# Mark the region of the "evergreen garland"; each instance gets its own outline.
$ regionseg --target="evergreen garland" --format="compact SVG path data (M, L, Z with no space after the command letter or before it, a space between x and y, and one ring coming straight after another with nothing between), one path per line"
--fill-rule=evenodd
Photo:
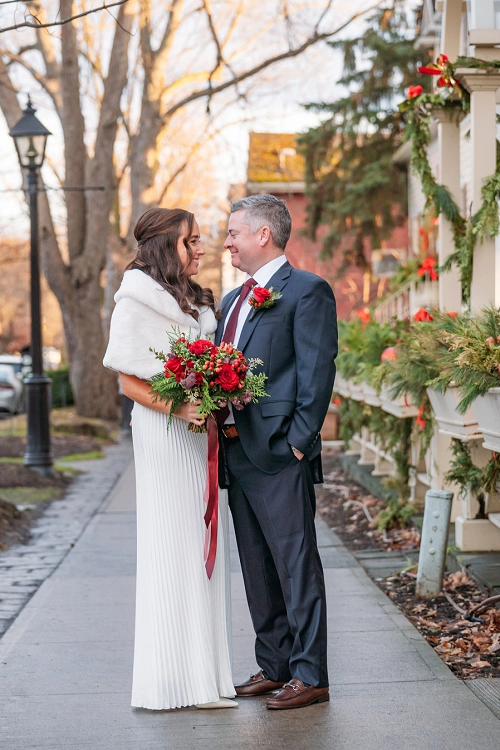
M431 140L430 123L433 114L437 111L446 112L452 121L470 110L470 96L466 89L455 82L455 88L459 93L450 94L449 89L443 93L431 94L423 93L402 103L399 107L400 112L406 117L405 139L411 141L412 146L411 167L420 178L426 201L425 210L432 210L435 216L444 215L451 225L455 251L449 255L439 271L447 271L453 266L458 267L462 288L462 297L465 304L470 308L470 294L472 279L474 249L477 241L481 241L487 236L494 237L499 233L498 202L500 195L500 175L498 163L494 174L487 179L481 190L482 203L477 212L468 218L464 218L447 188L436 181L429 163L427 152ZM459 57L453 66L448 62L445 67L446 75L454 81L455 68L465 68L489 70L499 70L500 61L485 61L474 58Z

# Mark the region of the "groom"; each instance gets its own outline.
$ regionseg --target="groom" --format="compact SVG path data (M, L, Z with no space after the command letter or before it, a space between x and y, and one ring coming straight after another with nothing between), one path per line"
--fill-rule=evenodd
M256 635L255 655L261 671L236 687L237 696L254 696L272 693L266 703L268 709L298 708L329 700L327 661L327 635L324 578L316 540L314 522L315 506L314 483L322 482L320 430L329 405L334 382L337 335L335 298L329 284L318 276L292 268L284 253L291 231L291 217L285 202L271 195L253 195L232 204L225 248L231 252L232 265L248 274L243 286L224 297L216 342L232 342L248 358L261 358L267 376L266 389L269 396L238 411L225 410L221 420L221 484L227 486L249 607ZM248 303L248 295L255 286L281 293L280 299L270 298L271 305L255 310ZM255 302L268 295L256 292Z

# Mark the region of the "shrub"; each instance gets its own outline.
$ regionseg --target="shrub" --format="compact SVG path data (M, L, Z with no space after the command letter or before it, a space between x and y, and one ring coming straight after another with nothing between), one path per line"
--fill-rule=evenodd
M69 371L67 367L63 367L58 370L48 372L47 375L52 379L52 408L56 408L74 405L74 400L69 377Z

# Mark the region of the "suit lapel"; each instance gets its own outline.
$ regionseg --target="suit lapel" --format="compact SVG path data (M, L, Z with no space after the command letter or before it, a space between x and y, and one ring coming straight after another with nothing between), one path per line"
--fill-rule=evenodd
M234 290L228 294L228 298L226 304L224 305L222 317L218 323L215 340L215 344L219 345L221 341L227 317L230 309L240 293L243 285Z
M257 313L250 319L250 315L246 320L243 326L238 343L238 349L242 352L248 343L253 332L262 316L266 314L266 309L255 312ZM273 287L273 291L282 291L287 283L293 268L287 260L271 278L265 288ZM280 300L277 300L276 305L280 305Z

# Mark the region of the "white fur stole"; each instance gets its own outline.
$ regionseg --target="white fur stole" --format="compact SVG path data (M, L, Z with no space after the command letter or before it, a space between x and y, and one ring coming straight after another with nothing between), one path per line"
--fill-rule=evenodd
M215 331L217 323L213 311L207 307L201 308L198 322L190 315L183 313L175 299L152 278L138 269L125 271L121 286L115 296L116 305L111 318L110 335L108 347L102 364L108 368L146 380L162 370L162 364L148 348L167 353L169 349L168 334L174 327L186 335L190 332L193 337L199 336L210 338Z

